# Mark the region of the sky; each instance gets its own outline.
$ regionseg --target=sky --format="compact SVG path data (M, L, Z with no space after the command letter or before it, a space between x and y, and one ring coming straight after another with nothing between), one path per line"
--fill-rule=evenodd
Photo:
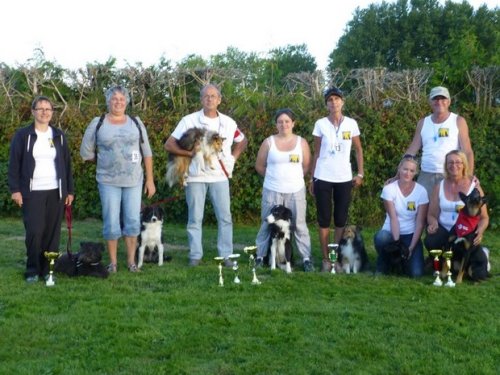
M0 24L0 62L13 66L25 64L33 57L35 49L42 49L47 60L52 61L68 69L77 69L93 62L105 63L111 56L117 59L117 66L134 65L141 62L144 66L156 65L162 57L175 63L192 54L200 55L205 59L215 54L224 53L230 46L244 52L253 52L265 57L269 50L290 45L306 44L309 52L316 60L319 69L326 69L329 55L335 48L356 8L365 9L369 4L382 2L371 0L255 0L251 1L229 0L87 0L80 1L64 0L8 0L2 3L2 20ZM475 10L484 2L491 9L500 6L500 0L468 0Z

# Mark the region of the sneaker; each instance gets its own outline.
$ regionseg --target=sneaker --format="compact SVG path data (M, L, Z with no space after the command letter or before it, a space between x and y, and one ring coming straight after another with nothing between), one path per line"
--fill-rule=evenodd
M117 265L113 263L110 263L107 267L107 271L110 273L116 273L117 271Z
M130 264L129 266L128 264L128 269L129 271L134 273L139 272L141 271L137 268L136 264Z
M263 266L263 258L259 257L257 257L255 261L255 268L258 269L262 268Z
M189 266L192 267L199 266L201 261L200 259L190 259L189 262Z
M313 265L311 261L309 260L305 260L303 264L304 272L314 272L315 270Z
M330 261L328 260L323 260L322 263L322 268L321 272L331 272L331 268L332 266Z
M29 276L25 278L27 279L25 279L28 284L30 284L38 282L39 278L38 275L33 275L35 276Z

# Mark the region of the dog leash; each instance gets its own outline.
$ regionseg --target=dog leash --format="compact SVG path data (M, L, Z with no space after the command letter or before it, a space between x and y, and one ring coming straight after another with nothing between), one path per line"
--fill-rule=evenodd
M65 218L67 226L68 231L68 235L67 250L66 248L67 253L70 258L72 257L71 247L72 239L72 212L71 205L65 205Z
M227 178L229 179L229 175L221 159L218 159L219 162L221 166L222 170Z

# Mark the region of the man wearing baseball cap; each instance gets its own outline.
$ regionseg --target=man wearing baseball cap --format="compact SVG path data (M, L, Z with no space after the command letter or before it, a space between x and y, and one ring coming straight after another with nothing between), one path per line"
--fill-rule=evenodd
M415 156L421 148L422 149L421 170L418 178L418 182L425 187L430 198L434 185L443 179L445 155L450 151L457 149L463 151L466 155L471 173L473 173L474 167L474 155L471 146L469 135L468 126L465 119L450 111L451 98L447 87L438 86L431 89L429 97L429 103L432 109L432 114L424 118L419 120L412 142L406 151L405 156Z

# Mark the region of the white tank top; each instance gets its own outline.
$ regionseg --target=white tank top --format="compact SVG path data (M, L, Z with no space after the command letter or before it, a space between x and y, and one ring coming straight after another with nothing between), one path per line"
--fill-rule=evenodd
M295 193L299 191L305 186L302 165L303 159L301 143L301 137L297 135L297 142L294 149L290 151L281 151L277 149L274 140L274 136L269 137L269 150L267 158L266 172L263 185L266 189L280 193Z
M451 201L446 198L444 191L444 180L441 180L439 184L439 200L440 212L438 220L439 224L440 224L449 231L453 226L457 220L459 211L464 207L464 202L461 200L455 201ZM468 195L475 188L476 184L472 181L467 194Z
M444 173L444 167L445 155L450 151L458 149L459 145L457 121L457 114L451 112L449 116L443 123L436 124L431 120L431 116L427 116L424 120L423 126L421 132L421 137L423 148L421 167L422 171L430 173Z

